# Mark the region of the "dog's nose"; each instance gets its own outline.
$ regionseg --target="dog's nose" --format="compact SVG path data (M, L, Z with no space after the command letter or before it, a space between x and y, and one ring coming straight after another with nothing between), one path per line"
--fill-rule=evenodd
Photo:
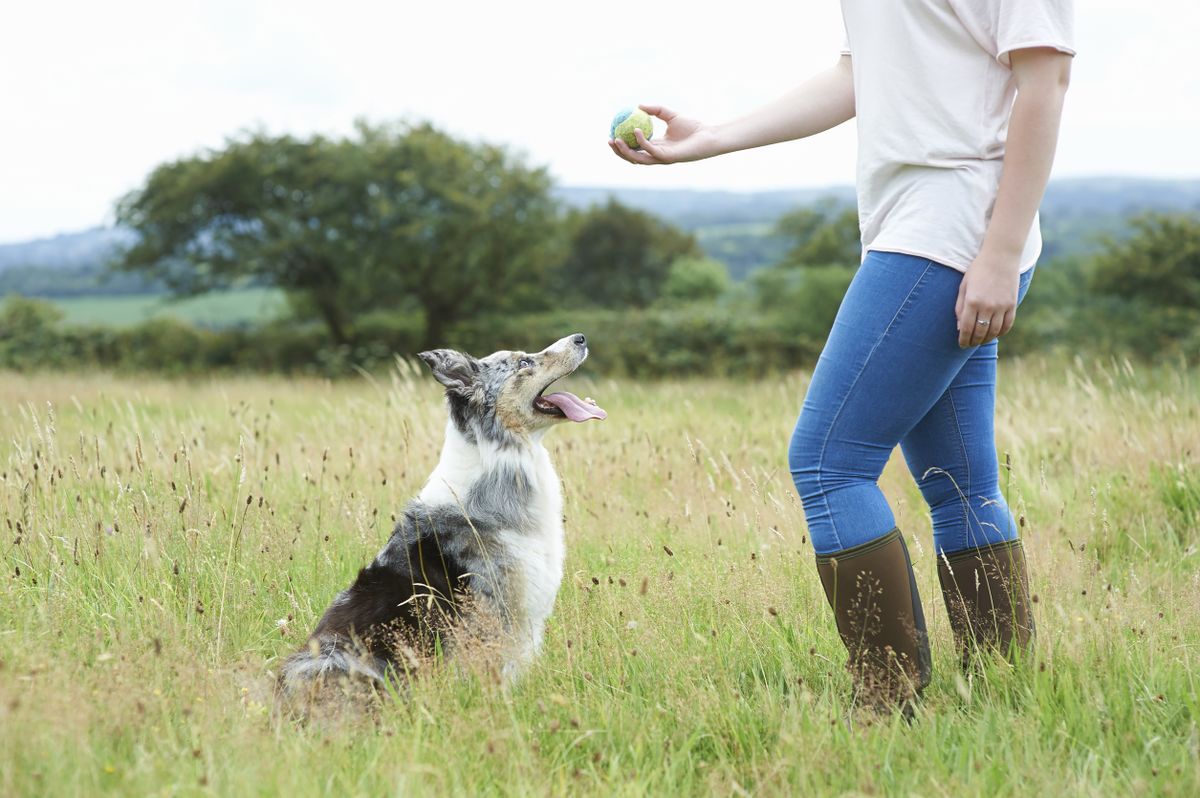
M576 334L571 337L571 341L578 347L585 347L587 343L586 337L582 334Z

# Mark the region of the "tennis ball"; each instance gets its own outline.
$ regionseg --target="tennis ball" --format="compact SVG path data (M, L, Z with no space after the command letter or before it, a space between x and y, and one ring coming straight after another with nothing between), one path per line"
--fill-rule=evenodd
M610 130L610 138L621 138L630 148L640 149L634 131L636 129L641 129L646 139L651 139L653 135L653 121L648 114L640 109L623 110L614 117Z

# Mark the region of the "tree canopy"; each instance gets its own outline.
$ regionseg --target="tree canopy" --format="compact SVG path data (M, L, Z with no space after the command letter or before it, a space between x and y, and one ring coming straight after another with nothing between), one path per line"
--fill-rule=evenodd
M1161 308L1175 308L1200 312L1200 215L1185 213L1152 213L1136 217L1131 221L1132 235L1121 240L1111 240L1094 261L1091 287L1098 293L1148 301Z
M797 208L780 217L776 224L776 234L790 242L790 247L779 265L786 267L795 266L856 266L860 263L861 241L857 210L831 200L825 200L814 205Z
M701 250L694 236L650 214L628 207L611 198L606 204L572 213L567 222L569 246L559 275L566 295L577 303L605 307L646 307L658 299L674 262L681 257L700 257Z
M427 343L436 344L448 326L471 314L537 303L542 293L538 285L550 269L556 214L546 171L527 167L501 147L463 143L428 125L358 125L350 138L271 136L258 132L228 141L224 148L158 166L143 186L118 203L117 221L137 233L137 240L122 256L117 267L161 279L177 294L194 294L251 280L284 288L298 313L321 319L336 342L352 341L356 315L369 310L423 311Z

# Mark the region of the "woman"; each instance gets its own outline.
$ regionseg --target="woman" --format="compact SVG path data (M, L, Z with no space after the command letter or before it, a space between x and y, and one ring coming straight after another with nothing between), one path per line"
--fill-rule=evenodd
M779 99L731 123L709 126L656 105L642 108L667 123L666 136L651 143L637 131L638 150L614 139L609 146L624 160L643 165L684 162L814 135L856 116L858 132L857 192L864 259L845 297L816 368L791 443L788 459L817 555L817 568L849 658L858 696L880 707L906 706L930 681L930 659L924 619L908 553L877 480L897 443L931 510L942 591L964 666L976 648L997 648L1011 655L1029 647L1033 631L1024 554L1016 526L999 488L997 456L993 436L997 340L1010 330L1042 246L1036 213L1050 172L1072 57L1072 0L842 0L847 42L837 63Z

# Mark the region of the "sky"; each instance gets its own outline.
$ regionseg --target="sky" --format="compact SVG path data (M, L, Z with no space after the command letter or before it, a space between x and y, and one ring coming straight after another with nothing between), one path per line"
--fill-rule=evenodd
M214 148L247 128L299 135L348 133L355 119L430 121L461 138L506 144L568 185L761 190L852 184L855 134L851 123L815 138L693 164L646 168L619 161L605 145L613 113L641 102L659 103L711 123L738 117L834 62L843 36L837 1L740 0L730 5L671 0L640 4L529 0L518 3L484 2L201 0L72 2L7 3L0 35L0 244L112 223L112 206L161 162ZM1195 66L1200 4L1192 0L1076 0L1076 57L1054 176L1127 175L1200 178L1200 70Z

